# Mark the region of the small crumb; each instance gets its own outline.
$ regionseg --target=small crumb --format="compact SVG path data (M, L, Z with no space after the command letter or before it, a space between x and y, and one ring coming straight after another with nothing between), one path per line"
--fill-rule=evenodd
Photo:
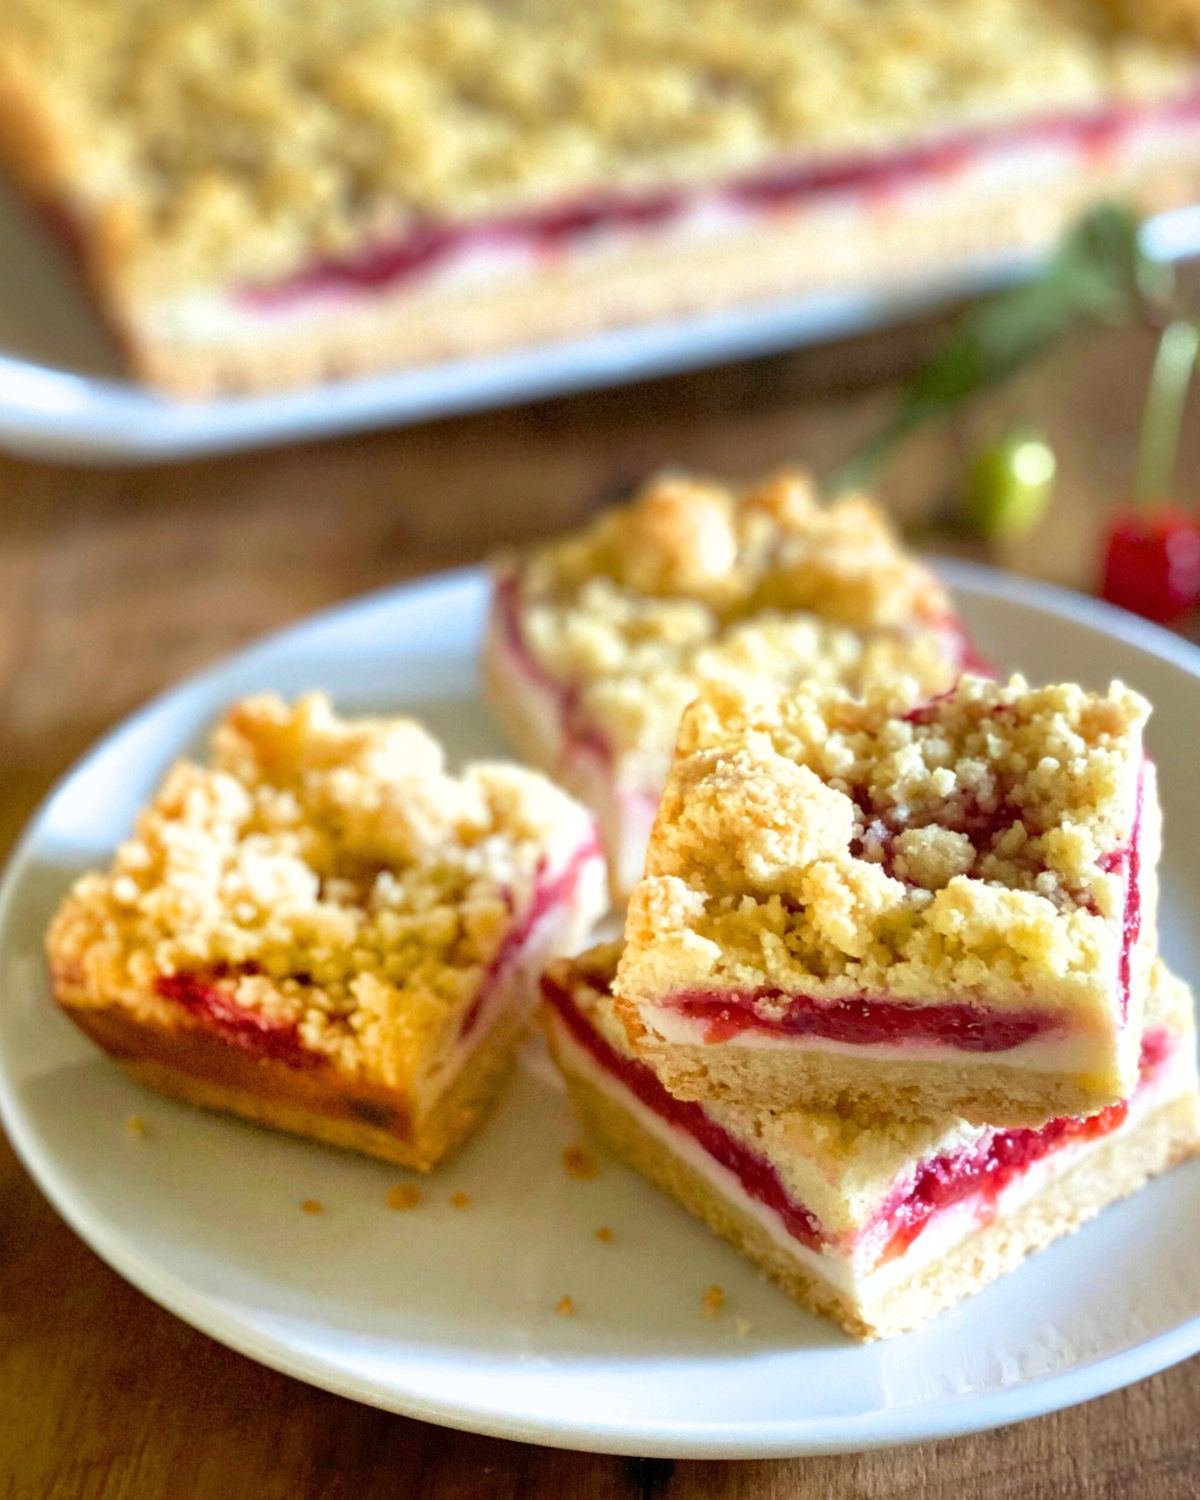
M599 1175L599 1165L591 1155L579 1145L573 1144L564 1148L563 1153L564 1166L569 1175L579 1180L591 1180Z
M146 1136L148 1129L147 1124L143 1118L137 1115L130 1115L125 1122L127 1130L132 1134L138 1136Z
M600 1242L604 1244L608 1244L612 1243L615 1237L612 1229L606 1226L602 1226L595 1231L595 1238Z
M703 1314L708 1317L716 1317L720 1315L725 1303L725 1295L723 1289L718 1285L714 1284L705 1289L701 1297L701 1309Z
M452 1205L455 1209L464 1209L470 1206L471 1200L465 1192L459 1191L453 1194L450 1201Z
M735 1329L738 1337L744 1337L752 1330L752 1324L747 1320L738 1316L735 1320Z
M314 1215L322 1215L325 1211L324 1205L320 1202L312 1199L305 1199L300 1205L302 1211L307 1214Z
M566 1317L574 1316L576 1312L576 1306L572 1298L568 1295L564 1295L556 1305L555 1311L558 1315Z
M386 1196L386 1202L388 1207L393 1210L411 1210L418 1206L421 1200L420 1189L414 1185L408 1184L399 1184L390 1189Z

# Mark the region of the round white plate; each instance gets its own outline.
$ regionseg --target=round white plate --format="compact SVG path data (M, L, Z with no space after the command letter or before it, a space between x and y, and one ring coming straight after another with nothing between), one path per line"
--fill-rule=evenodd
M401 709L419 712L459 757L503 750L476 695L475 657L486 593L482 575L470 570L376 595L292 628L168 694L104 740L49 797L15 852L0 899L0 1111L19 1154L63 1217L115 1268L165 1307L243 1353L317 1385L416 1417L540 1443L643 1455L739 1458L847 1450L977 1430L1055 1409L1143 1377L1200 1349L1200 1161L1177 1170L933 1323L895 1341L862 1347L804 1313L676 1206L613 1164L590 1182L567 1176L560 1153L575 1131L547 1062L533 1049L503 1105L449 1169L421 1182L422 1205L406 1213L386 1209L387 1189L416 1176L158 1099L129 1081L53 1008L41 955L41 935L70 878L108 855L173 757L201 745L206 727L229 699L252 690L329 688L343 710ZM1150 734L1167 812L1162 925L1165 954L1189 978L1200 979L1200 813L1193 770L1200 737L1200 650L1103 605L976 568L944 568L981 650L1040 679L1075 678L1100 686L1117 674L1158 704ZM701 1316L701 1293L715 1282L727 1293L722 1317ZM575 1300L576 1317L555 1315L564 1294ZM307 1198L325 1205L321 1217L300 1211ZM125 1125L132 1114L148 1123L143 1137Z

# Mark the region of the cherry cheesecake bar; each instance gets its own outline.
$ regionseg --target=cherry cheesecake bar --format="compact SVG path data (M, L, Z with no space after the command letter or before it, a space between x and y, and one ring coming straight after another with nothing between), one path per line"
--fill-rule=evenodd
M947 689L969 658L966 640L948 595L929 570L903 550L881 511L861 496L821 505L807 475L784 473L739 489L692 477L665 474L648 482L624 505L612 507L584 530L497 565L494 600L484 653L484 681L489 703L521 757L547 771L596 811L609 857L614 896L624 899L642 874L647 841L668 771L683 710L706 679L786 684L812 679L861 688L905 677L928 695Z
M735 4L725 0L337 0L8 0L0 12L0 156L74 246L100 304L142 377L188 395L268 388L497 350L813 292L932 287L1017 253L1044 250L1071 217L1100 197L1129 196L1147 209L1185 205L1200 189L1200 32L1194 0L794 0Z
M646 875L630 899L616 999L636 1051L679 1098L738 1100L776 1108L829 1107L849 1098L902 1117L941 1112L996 1126L1039 1125L1057 1116L1088 1114L1127 1097L1137 1077L1143 999L1156 941L1157 864L1162 827L1153 766L1142 750L1146 702L1115 682L1104 695L1069 685L1036 688L966 675L941 698L909 705L882 689L857 698L839 688L808 684L784 693L709 682L684 716L676 758L649 844Z
M610 994L620 948L606 944L575 961L552 964L543 981L543 1023L579 1119L597 1143L665 1191L767 1272L807 1310L834 1320L856 1338L900 1334L980 1288L1172 1165L1200 1152L1200 1112L1192 999L1187 987L1155 962L1148 989L1137 1073L1129 1099L1084 1118L1061 1117L1036 1128L1005 1129L971 1124L951 1116L900 1122L844 1103L840 1110L778 1112L730 1101L678 1101L632 1050Z
M577 951L606 904L604 863L593 821L587 811L538 774L498 762L468 765L460 776L447 775L440 746L410 719L338 719L320 695L286 704L268 695L235 704L213 734L211 764L177 763L107 873L88 873L76 883L49 927L47 947L55 998L75 1022L141 1081L160 1091L312 1138L421 1168L430 1168L467 1135L495 1099L538 1000L538 977L548 958Z

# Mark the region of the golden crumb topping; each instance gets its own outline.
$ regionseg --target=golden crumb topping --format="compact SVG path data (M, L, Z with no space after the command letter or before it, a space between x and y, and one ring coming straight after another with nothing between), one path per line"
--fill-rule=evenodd
M783 694L708 683L680 726L679 748L650 842L646 878L631 897L618 993L636 999L699 987L832 995L882 992L920 1001L968 992L1009 1004L1027 1004L1032 985L1056 992L1062 1004L1092 1004L1115 988L1143 760L1141 737L1149 705L1116 682L1102 695L1069 685L1033 689L1017 676L1007 684L966 676L945 696L916 708L883 691L860 700L843 691L810 684ZM1144 820L1158 817L1151 781Z
M791 159L886 149L938 133L1179 92L1189 80L1195 56L1168 41L1143 38L1144 8L1084 0L546 0L34 0L8 0L0 24L4 82L36 122L47 169L77 214L95 222L105 264L153 286L179 287L222 278L269 279L428 219L503 213L607 190L705 182Z
M648 782L662 784L681 714L704 680L748 685L765 679L782 686L813 679L861 690L906 677L925 695L945 690L958 671L963 642L948 595L929 570L903 550L882 511L860 496L822 505L808 476L788 472L740 489L677 474L648 481L629 503L607 510L587 529L535 551L517 574L520 641L543 670L574 688L578 710Z
M235 704L213 733L211 765L178 762L106 873L89 873L77 882L50 926L47 943L54 979L75 1005L127 1004L170 1025L177 1016L163 982L192 974L213 987L229 1013L257 1016L264 1028L293 1029L302 1044L387 1085L402 1086L445 1038L534 897L541 872L562 866L592 834L591 818L541 775L504 764L476 763L456 777L445 772L441 747L410 719L338 719L323 696L314 695L289 706L270 695Z

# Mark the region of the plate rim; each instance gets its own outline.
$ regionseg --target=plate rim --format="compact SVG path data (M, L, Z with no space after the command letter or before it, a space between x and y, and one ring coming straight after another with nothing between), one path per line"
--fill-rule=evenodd
M81 1204L55 1159L26 1118L0 1053L0 1120L20 1161L64 1222L112 1269L168 1312L246 1357L320 1389L419 1420L504 1439L558 1448L662 1458L737 1459L791 1457L849 1452L950 1438L1043 1415L1108 1393L1156 1373L1200 1351L1200 1314L1125 1350L1047 1377L1033 1377L999 1391L962 1395L912 1407L774 1421L749 1429L746 1423L679 1423L647 1431L631 1422L526 1418L496 1405L429 1399L417 1389L349 1373L331 1362L297 1352L284 1338L248 1330L212 1296L195 1292L181 1274L164 1269L103 1216ZM486 587L486 569L473 565L430 574L376 590L299 618L246 644L160 693L104 733L50 786L15 841L0 881L0 943L7 934L26 866L52 803L71 779L84 773L117 740L171 706L212 691L214 680L271 652L298 631L323 628L393 603L464 587L474 592ZM930 559L947 586L1037 609L1095 629L1180 667L1200 683L1200 648L1160 627L1086 595L977 564L938 558Z

